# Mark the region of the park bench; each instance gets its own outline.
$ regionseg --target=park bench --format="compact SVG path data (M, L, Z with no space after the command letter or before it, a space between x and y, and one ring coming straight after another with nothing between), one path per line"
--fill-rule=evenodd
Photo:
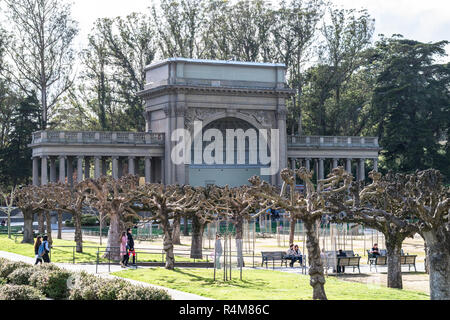
M401 265L408 265L409 272L412 264L413 268L414 266L415 272L417 272L415 263L417 255L402 255L401 258Z
M268 265L268 261L271 260L273 263L273 270L274 268L274 264L276 260L282 261L281 262L280 266L282 266L284 261L286 268L287 266L287 259L283 259L286 254L286 253L282 251L279 251L275 252L261 252L262 258L262 262L261 266L263 266L265 262L266 266L267 269Z
M347 257L337 257L337 266L340 267L352 267L354 273L355 268L358 268L359 273L361 273L360 268L360 261L361 257L359 256L351 256Z

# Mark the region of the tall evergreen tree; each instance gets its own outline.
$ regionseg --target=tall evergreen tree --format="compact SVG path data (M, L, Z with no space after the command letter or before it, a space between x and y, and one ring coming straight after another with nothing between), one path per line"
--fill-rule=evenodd
M450 115L450 63L444 64L436 63L436 58L445 56L445 47L449 42L424 43L395 36L391 38L384 38L377 43L375 57L380 69L373 94L374 114L373 123L380 138L384 166L394 170L403 171L411 171L433 167L441 170L448 176L450 172L450 164L448 160L448 150L445 146L449 139Z

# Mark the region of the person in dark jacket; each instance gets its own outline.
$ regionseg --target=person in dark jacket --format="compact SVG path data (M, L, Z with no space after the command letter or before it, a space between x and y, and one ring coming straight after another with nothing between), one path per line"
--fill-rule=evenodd
M51 263L49 255L51 248L48 241L48 237L47 235L43 237L43 241L42 244L44 247L44 253L42 257L44 261L44 263Z
M339 250L337 255L338 259L340 257L346 257L346 253L344 252L340 249ZM342 273L340 272L344 273L345 271L345 267L343 266L339 266L338 264L337 269L337 273ZM338 260L339 262L339 259Z
M43 260L42 256L39 255L39 247L41 246L42 242L42 236L37 236L34 246L35 255L36 259L35 265L39 264L38 263L42 264Z
M127 230L127 234L128 240L127 240L128 258L125 264L126 266L128 263L129 255L132 254L133 256L133 260L132 265L135 265L135 254L134 241L132 236L132 232L131 228L128 228Z

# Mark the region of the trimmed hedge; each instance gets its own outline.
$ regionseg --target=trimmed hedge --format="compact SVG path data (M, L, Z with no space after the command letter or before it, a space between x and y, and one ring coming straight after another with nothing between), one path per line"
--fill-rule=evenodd
M0 300L42 300L45 298L42 293L42 292L37 289L30 286L24 285L16 285L6 284L1 286L0 287Z
M53 264L44 264L36 266L20 262L12 262L6 259L0 259L0 300L38 300L46 297L54 299L89 300L171 300L170 295L164 290L141 286L136 286L123 279L105 279L83 272L74 273L60 268Z
M164 290L148 287L140 285L134 285L132 286L128 286L124 288L118 293L117 298L119 300L171 300L171 296Z
M36 271L34 268L30 267L23 267L25 268L20 268L15 270L10 274L9 274L7 278L9 283L17 285L29 285L29 280L32 274Z
M74 300L118 300L118 293L124 289L129 284L127 281L120 279L111 280L107 279L103 279L86 273L82 272L74 275L74 280L71 287L69 299Z
M43 270L39 270L31 275L30 280L29 278L30 285L39 289L48 297L54 299L63 299L69 297L69 290L67 285L67 281L71 274L70 272L61 270L55 270L51 271Z
M0 265L0 277L5 278L7 278L9 274L10 274L17 269L22 268L30 267L30 264L29 264L22 262L14 262L8 261L6 262L2 262Z

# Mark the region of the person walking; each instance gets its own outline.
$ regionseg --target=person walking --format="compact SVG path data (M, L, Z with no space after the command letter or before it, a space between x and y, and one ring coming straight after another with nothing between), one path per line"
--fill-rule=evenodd
M42 256L44 263L51 263L49 255L51 248L48 241L48 236L44 236L43 238L43 242L42 242L41 246L43 246L43 250L44 252Z
M39 250L42 243L42 236L37 236L34 246L34 250L36 259L35 265L39 264L38 263L42 264L43 260L42 255L41 256ZM41 252L42 254L44 253L42 252Z
M127 245L128 251L126 265L128 264L129 255L132 254L133 256L133 260L132 265L134 266L136 265L135 260L135 253L134 242L131 228L128 228L127 231Z
M216 267L217 269L221 269L220 260L223 250L222 247L220 236L219 234L216 235L215 248L215 261Z
M120 254L122 255L122 259L120 262L121 267L125 268L127 266L128 260L128 255L127 244L128 238L126 232L124 232L126 231L122 232L120 239Z

